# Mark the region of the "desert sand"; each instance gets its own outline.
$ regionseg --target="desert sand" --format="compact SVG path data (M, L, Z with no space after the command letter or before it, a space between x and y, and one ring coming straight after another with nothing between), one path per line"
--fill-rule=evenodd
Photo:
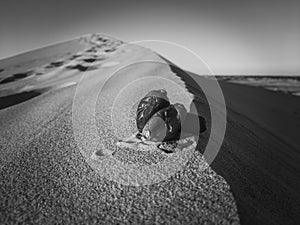
M212 165L203 170L206 162L202 155L209 137L210 123L210 111L205 96L183 71L166 64L156 63L145 63L120 71L118 76L113 76L117 70L128 64L143 60L166 62L154 52L135 45L128 45L112 38L99 35L91 35L10 58L0 62L0 144L0 223L113 223L144 223L197 224L202 223L219 224L294 224L299 218L299 193L299 142L297 135L299 128L299 98L258 88L220 82L225 97L227 108L227 128L223 145ZM105 162L95 154L95 150L109 153L114 147L118 137L126 137L134 131L132 116L136 102L148 88L156 88L162 84L167 88L172 100L185 103L187 108L189 96L195 98L198 112L207 119L208 131L199 136L199 142L190 159L182 169L167 179L151 185L128 186L103 177L103 173L118 172L120 163L107 172ZM112 159L128 164L137 162L147 166L170 157L158 151L150 152L142 152L129 149L116 152ZM118 96L120 89L128 84L128 79L158 73L169 79L186 91L186 96L180 95L174 86L149 80L150 82L135 84ZM114 131L110 118L110 110L115 109L111 96L116 96L117 114L123 113L116 125L125 125ZM196 81L207 78L192 75ZM79 126L74 126L74 118L78 118ZM103 88L101 95L96 94ZM138 90L133 93L130 88Z

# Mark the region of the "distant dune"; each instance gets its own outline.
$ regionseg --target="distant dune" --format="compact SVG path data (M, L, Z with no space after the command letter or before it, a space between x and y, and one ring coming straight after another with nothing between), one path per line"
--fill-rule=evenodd
M298 97L255 87L219 81L224 94L227 110L227 127L224 142L216 158L210 167L201 170L206 164L203 153L209 137L211 125L210 109L205 95L195 82L200 82L208 78L192 74L188 74L175 65L161 64L143 65L123 70L110 86L105 86L114 72L126 65L143 60L154 60L166 63L164 59L151 50L135 45L130 45L110 37L96 34L39 49L0 61L0 223L61 223L65 224L84 223L131 223L210 224L294 224L299 221L300 201L299 191L300 160L299 149L300 106ZM128 78L141 77L157 73L183 88L193 99L197 110L207 121L208 131L200 135L198 144L187 164L173 176L168 179L152 185L140 186L126 186L103 177L101 172L106 173L104 161L95 159L92 150L93 146L103 146L109 150L115 147L117 137L111 128L110 111L113 106L111 98L127 84ZM141 84L139 91L132 91L131 97L121 96L123 107L118 110L126 115L120 119L128 120L129 128L124 127L124 136L128 136L135 127L134 120L127 118L133 99L139 99L143 89L158 87L164 84L172 99L179 101L184 99L176 89L163 83L148 82ZM129 149L115 153L115 159L129 164L138 160L147 166L151 160L165 160L170 156L157 151L148 153ZM84 129L78 131L73 126L71 119L81 115L79 122ZM81 149L75 137L75 132L79 132L87 151ZM98 126L97 131L90 130L90 125L95 119ZM97 93L102 87L104 95L98 99ZM78 106L82 108L80 113L71 109ZM79 85L84 73L84 85ZM77 92L82 94L77 98L73 98ZM96 118L89 117L96 111ZM188 105L190 111L196 110ZM95 108L90 107L95 101Z
M218 79L222 80L226 80L228 82L243 84L257 87L261 87L265 88L269 90L278 91L288 94L292 94L298 96L300 96L300 76L218 76Z

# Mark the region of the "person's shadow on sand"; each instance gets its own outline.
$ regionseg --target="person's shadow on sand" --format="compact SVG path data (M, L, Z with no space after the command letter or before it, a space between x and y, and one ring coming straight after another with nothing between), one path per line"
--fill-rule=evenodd
M208 140L203 140L202 135L203 132L208 131L210 132L209 127L207 123L211 120L210 115L210 111L208 102L204 93L201 88L195 80L189 74L173 64L167 60L169 64L171 71L183 80L188 91L193 94L194 98L190 105L189 113L188 113L183 125L183 129L189 132L194 135L198 135L198 141L196 149L200 149L200 152L203 153L201 150L206 148L200 148L199 145L200 140L206 142L205 145L206 145ZM204 111L207 111L203 118Z

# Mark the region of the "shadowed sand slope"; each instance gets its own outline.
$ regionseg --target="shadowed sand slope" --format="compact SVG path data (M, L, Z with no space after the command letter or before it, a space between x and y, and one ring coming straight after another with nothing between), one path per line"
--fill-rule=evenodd
M287 94L279 93L259 88L223 82L220 82L226 102L228 113L227 129L223 145L217 157L211 167L216 170L218 174L222 175L230 185L236 200L242 225L243 224L295 224L299 221L300 199L299 191L300 185L299 179L300 175L300 141L299 137L300 129L300 98ZM199 81L203 79L195 75L194 79Z

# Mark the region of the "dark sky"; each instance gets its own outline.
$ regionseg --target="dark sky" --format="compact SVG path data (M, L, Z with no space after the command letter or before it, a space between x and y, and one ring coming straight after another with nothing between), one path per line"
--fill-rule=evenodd
M203 1L135 1L81 1L53 0L49 1L39 0L33 1L29 0L21 1L8 0L0 2L0 59L40 47L69 39L89 33L106 33L126 41L136 41L146 39L156 39L174 42L182 45L192 50L204 59L216 74L270 74L287 75L300 74L300 1L255 0L247 1L224 0L220 1L211 0Z

